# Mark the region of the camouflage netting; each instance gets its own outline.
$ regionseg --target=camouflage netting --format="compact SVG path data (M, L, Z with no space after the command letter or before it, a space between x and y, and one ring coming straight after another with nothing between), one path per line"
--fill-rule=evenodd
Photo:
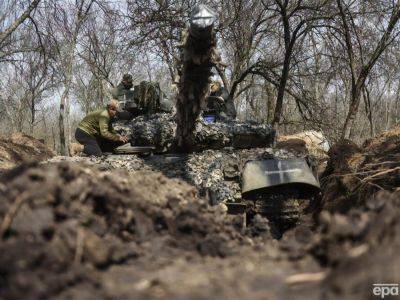
M131 144L137 146L155 146L157 152L165 152L171 149L174 141L174 137L176 129L176 125L173 118L170 114L161 113L149 116L141 116L134 119L130 122L131 134L132 140Z
M298 157L304 157L304 152L296 153L287 151L282 149L264 148L242 149L228 149L219 150L208 150L187 154L167 154L146 156L128 155L111 155L103 157L77 157L69 158L59 157L49 160L49 162L69 161L82 162L93 165L102 170L124 169L132 173L144 170L160 171L169 178L180 178L197 187L199 191L200 195L208 197L211 203L216 204L222 202L238 202L241 198L241 189L240 172L246 161L250 159L268 159L273 157L282 159ZM310 156L309 160L312 166L316 166L317 160Z
M177 97L177 112L176 117L177 127L176 144L181 152L190 152L194 150L195 143L193 134L196 126L196 120L206 105L206 98L208 93L210 77L212 76L212 68L215 63L216 51L216 31L213 29L217 19L216 13L205 5L201 4L193 8L190 17L190 24L186 33L182 34L182 45L178 70L179 77L178 86L179 91Z
M199 151L207 149L222 149L226 147L231 147L237 149L242 149L260 147L269 147L273 144L275 136L275 132L270 125L231 120L207 124L198 119L194 135L195 143L194 150ZM174 139L176 128L176 124L172 115L162 113L149 116L142 116L135 118L127 124L120 124L114 127L118 130L125 133L131 133L133 146L156 146L156 152L162 153L173 150L175 143ZM127 127L129 123L131 128Z

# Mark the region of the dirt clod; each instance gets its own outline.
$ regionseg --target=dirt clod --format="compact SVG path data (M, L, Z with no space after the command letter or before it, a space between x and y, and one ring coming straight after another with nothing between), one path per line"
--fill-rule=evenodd
M247 220L243 215L228 215L225 204L210 206L208 200L199 197L199 189L183 181L170 179L158 172L140 170L163 165L167 176L184 173L174 170L169 160L147 160L136 157L115 156L101 160L107 166L101 170L95 167L98 160L79 160L77 164L67 162L43 164L31 163L21 165L4 173L0 178L0 298L9 299L168 299L294 299L298 298L317 299L357 299L372 298L373 283L400 283L400 277L400 206L397 133L392 131L372 140L364 150L346 142L332 147L327 170L322 179L323 191L323 205L315 223L303 222L280 235L268 220L258 214ZM179 157L174 163L205 164L232 154L219 151L203 151L188 159Z

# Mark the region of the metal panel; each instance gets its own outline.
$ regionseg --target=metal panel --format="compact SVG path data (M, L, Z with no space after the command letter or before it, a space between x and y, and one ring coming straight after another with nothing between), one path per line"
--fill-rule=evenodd
M305 184L319 189L320 185L314 176L305 159L297 158L293 159L281 160L277 159L261 160L250 161L245 164L242 177L242 193L244 193L263 188L287 184Z
M117 154L139 154L144 153L142 154L150 153L155 150L155 147L153 146L131 146L130 144L126 144L116 148L114 151Z

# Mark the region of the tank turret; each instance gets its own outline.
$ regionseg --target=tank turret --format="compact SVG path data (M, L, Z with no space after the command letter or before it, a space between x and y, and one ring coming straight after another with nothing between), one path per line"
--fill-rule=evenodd
M319 185L304 156L274 149L275 131L270 125L251 122L244 122L231 118L218 118L211 120L202 117L201 113L206 107L207 98L209 94L211 70L216 63L217 54L214 27L217 20L216 14L205 5L199 5L192 12L189 25L183 36L179 74L178 93L176 103L176 114L159 113L139 116L129 123L132 137L132 146L145 146L152 147L154 155L146 158L144 162L172 176L177 174L197 187L202 195L209 198L211 204L226 203L230 212L246 214L251 217L260 213L282 230L299 223L302 216L312 213L316 209L319 192Z

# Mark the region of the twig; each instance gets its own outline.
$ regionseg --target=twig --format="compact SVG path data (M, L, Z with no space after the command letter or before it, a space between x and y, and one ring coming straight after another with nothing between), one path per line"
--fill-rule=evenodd
M340 174L333 174L328 176L321 179L321 183L327 181L328 179L335 178L339 178L349 176L357 177L354 175L361 175L368 174L376 172L376 170L370 170L368 171L356 172L352 173ZM397 168L389 169L385 170L374 174L363 179L360 181L365 181L371 178L372 178L392 172L399 170L400 170L400 167L395 167Z
M353 195L361 188L367 184L375 187L381 190L387 190L377 184L370 182L373 179L382 175L383 175L400 170L400 167L396 167L396 168L385 170L374 174L370 176L366 177L362 179L359 178L354 176L356 178L361 181L359 183L351 192L351 195Z
M365 164L365 166L377 166L387 164L396 164L399 162L393 161L386 161L378 163L373 163Z
M352 173L338 174L332 174L321 179L321 182L324 182L328 180L328 179L335 178L339 178L349 176L361 175L376 172L376 170L369 170L371 171L356 172Z
M366 177L362 180L362 182L366 182L372 179L380 176L383 175L400 170L400 167L395 167L397 168L390 169L376 173L370 176Z
M327 276L327 272L323 271L325 272L311 273L303 273L292 275L288 277L285 279L285 283L290 284L298 284L312 282L318 282L324 280Z
M77 231L76 244L76 248L74 260L74 265L79 265L82 260L83 253L84 247L84 239L85 233L83 229L84 228L79 227Z
M16 197L15 201L5 216L1 224L0 229L0 236L1 240L3 238L5 233L9 230L10 226L11 226L15 216L25 200L28 198L28 192L26 191Z
M386 190L386 189L382 187L377 184L371 182L367 182L367 184L377 188L381 190Z

